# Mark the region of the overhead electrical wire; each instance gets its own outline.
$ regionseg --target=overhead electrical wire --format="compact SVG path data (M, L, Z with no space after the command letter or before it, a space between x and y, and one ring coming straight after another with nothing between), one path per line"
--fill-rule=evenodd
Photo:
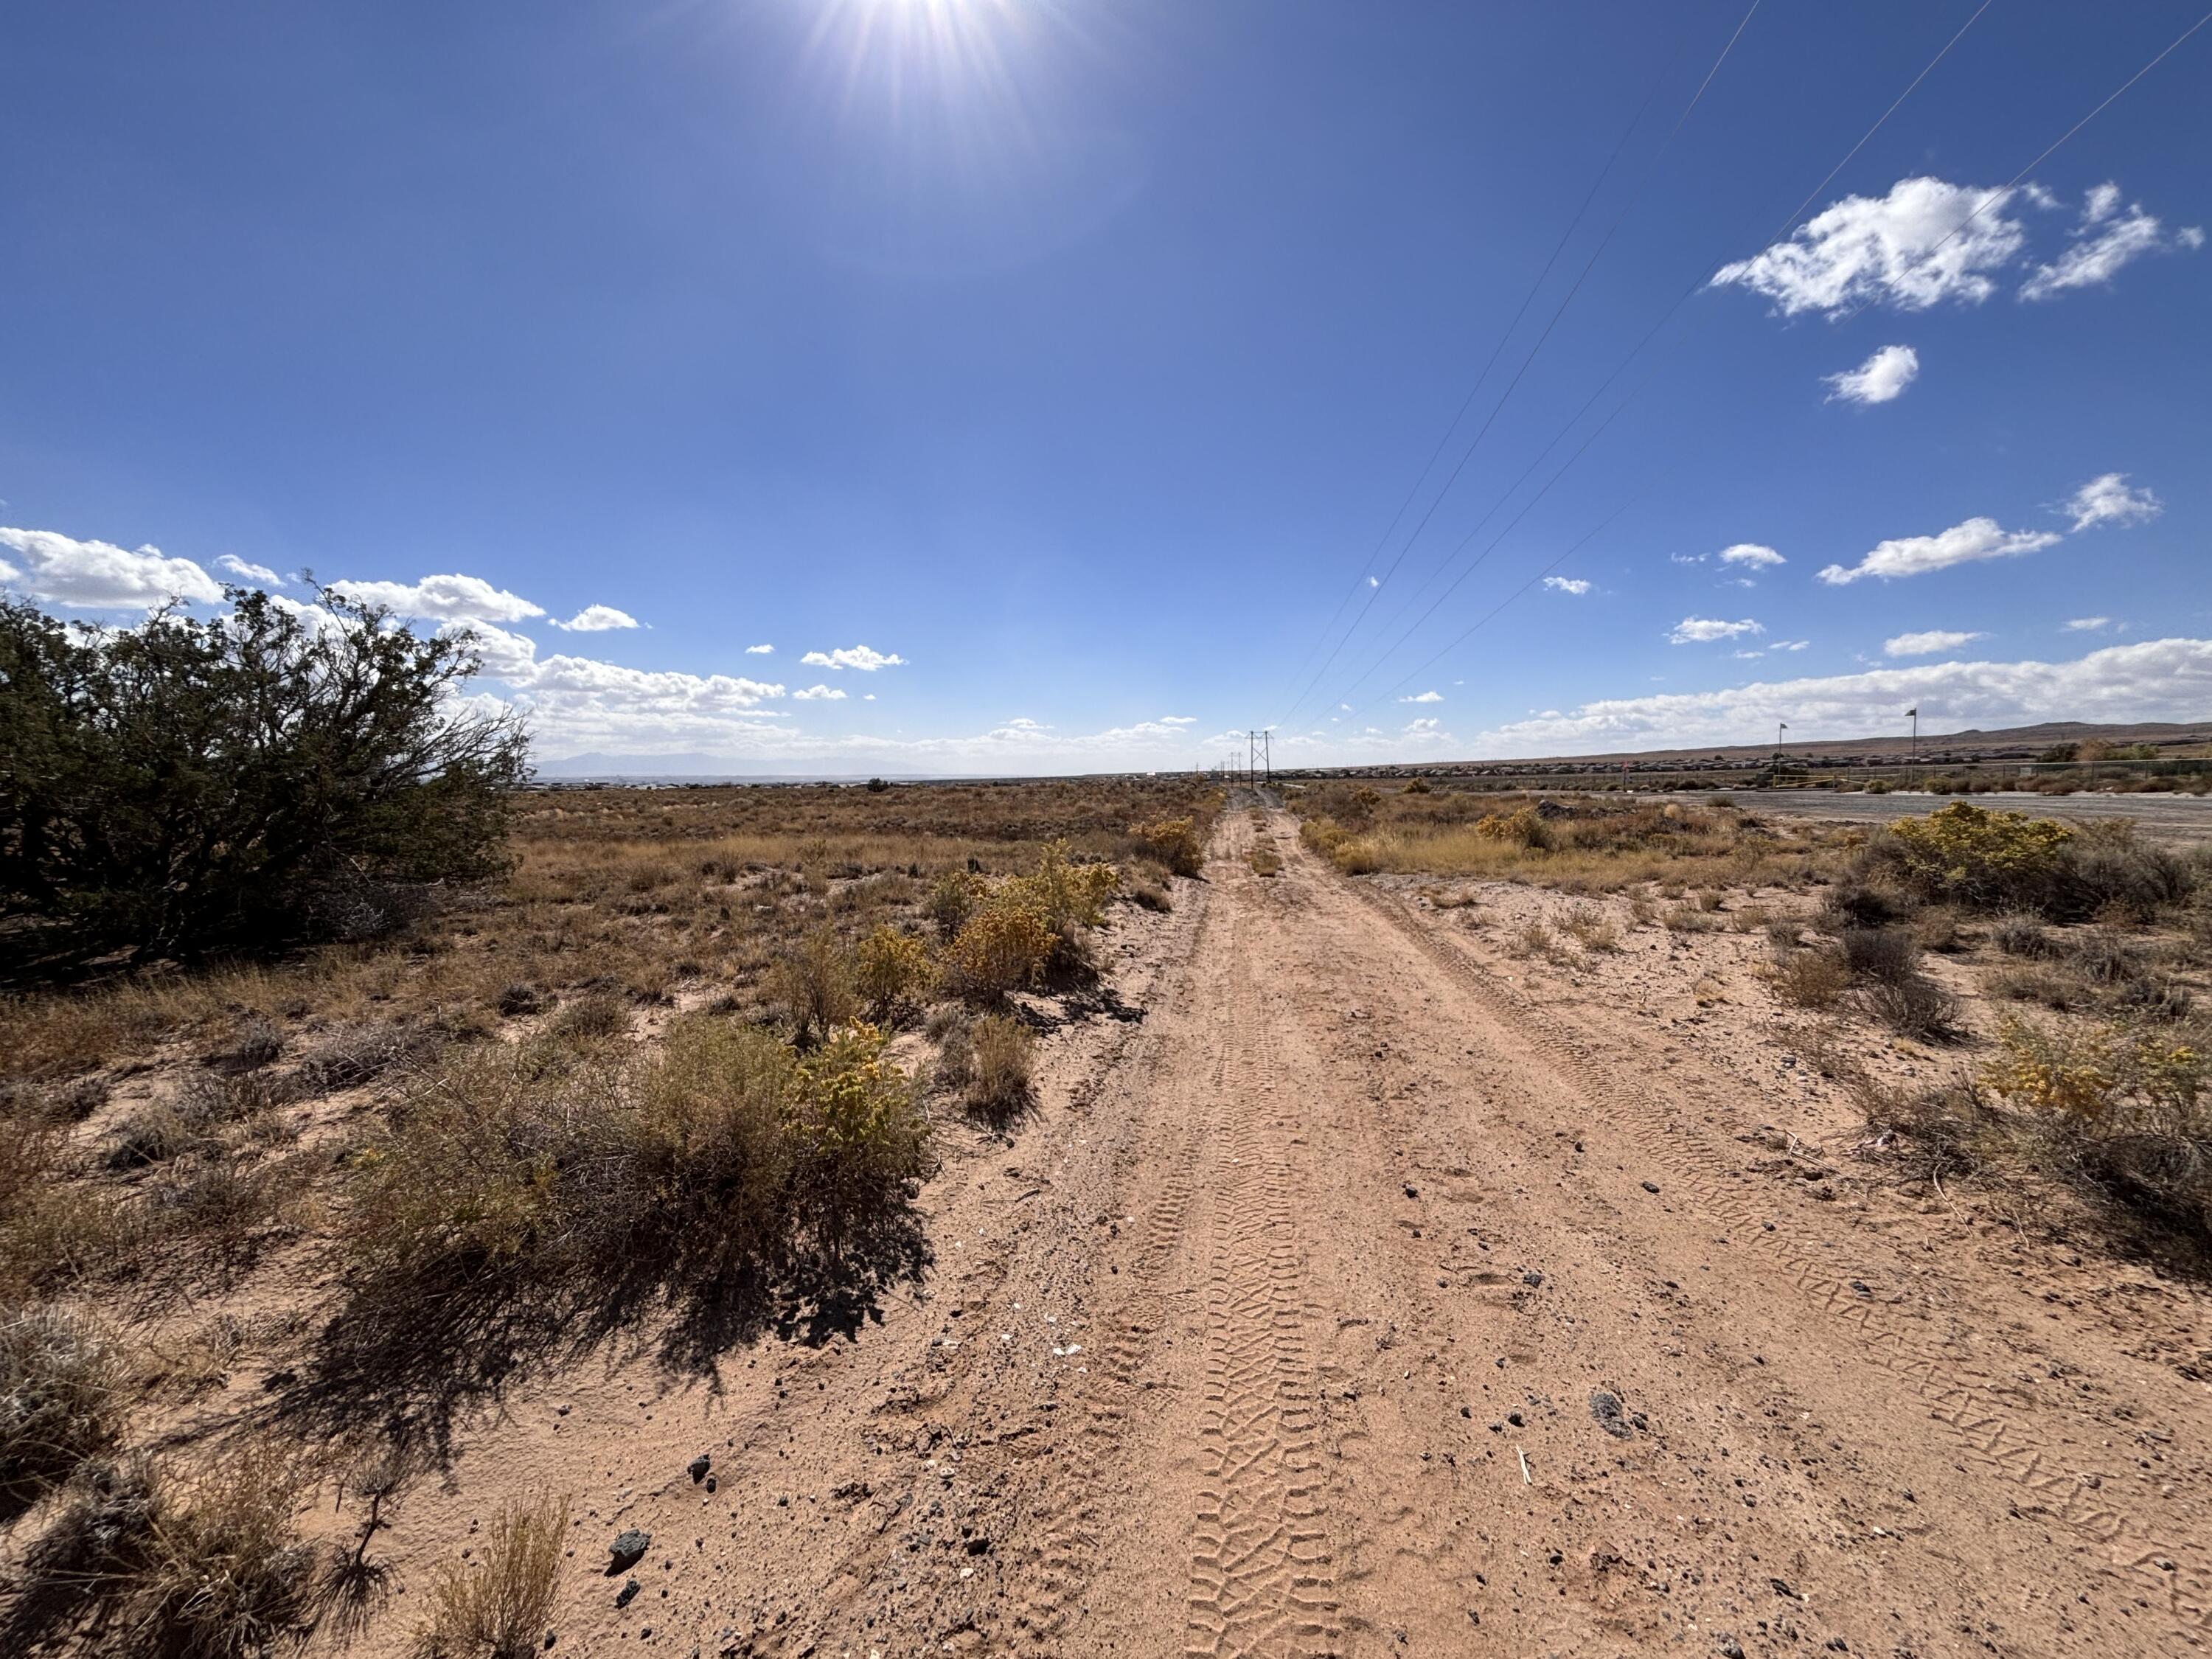
M1975 209L1972 214L1943 239L1929 249L1928 257L1932 258L1935 252L1965 229L1967 224L1994 201L2015 187L2029 173L2040 165L2100 114L2122 95L2139 82L2161 62L2209 23L2212 23L2212 11L2208 11L2145 64L2111 94L2094 107L2014 176L2012 179L1998 191L1994 192ZM1571 547L1567 551L1557 556L1551 562L1537 572L1535 575L1462 632L1437 653L1369 702L1365 707L1370 707L1395 695L1406 685L1410 684L1461 645L1475 632L1532 587L1546 574L1554 569L1568 557L1575 549ZM1545 485L1547 491L1588 448L1597 434L1604 430L1620 412L1634 401L1656 377L1659 365L1655 362L1643 381L1638 384L1590 434L1565 465ZM1984 5L1967 19L1967 23L1953 37L1929 67L1932 69L1950 49L1951 46L1955 45L1958 39L1987 8L1990 0L1984 0ZM1687 293L1675 301L1652 331L1655 335L1658 326L1662 326L1686 300L1688 296ZM1623 368L1649 343L1652 334L1647 334L1645 337L1624 362ZM1893 104L1876 125L1877 129L1904 100L1902 97ZM1870 298L1850 313L1847 313L1844 321L1863 312L1872 302ZM1400 639L1391 648L1394 653L1398 645L1401 645L1407 635L1401 635ZM1923 70L1921 76L1916 78L1913 86L1917 87L1921 80L1925 78L1927 70ZM1827 181L1824 180L1822 185L1817 188L1813 194L1817 195L1820 188L1825 188ZM1617 369L1613 376L1608 377L1608 384L1611 379L1617 378L1620 371ZM1425 621L1428 613L1425 613L1422 621ZM1696 286L1702 287L1705 284L1701 282ZM1854 146L1854 154L1860 146ZM1692 294L1696 291L1694 288L1688 291ZM1869 138L1873 135L1871 130L1868 135ZM1908 87L1907 96L1912 88ZM1830 179L1835 175L1832 170ZM1802 211L1802 204L1796 211ZM1571 421L1567 429L1571 430ZM1863 137L1861 146L1866 142ZM1576 417L1577 421L1580 417L1579 412ZM1539 500L1543 492L1539 491ZM1575 546L1578 547L1583 544L1577 543ZM1589 406L1586 403L1584 410ZM1431 606L1431 614L1435 607Z
M1452 489L1551 337L1601 258L1643 197L1644 191L1673 144L1737 44L1764 0L1753 1L1672 126L1647 163L1643 173L1518 368L1447 478L1380 579L1371 581L1364 601L1352 623L1315 676L1314 680L1284 714L1280 720L1285 724L1326 673L1346 643L1355 635L1378 595L1389 584L1406 557ZM1656 81L1626 131L1577 216L1577 225L1607 175L1656 93L1658 84ZM1559 257L1557 249L1501 340L1498 350L1501 350ZM1571 224L1567 236L1571 238L1575 226ZM1483 375L1486 379L1490 368L1487 364ZM1564 248L1567 238L1564 236L1559 247ZM1492 363L1495 362L1498 351L1493 351ZM1460 417L1455 416L1454 429Z
M1382 535L1360 562L1352 582L1285 688L1297 694L1284 719L1312 688L1297 689L1314 658L1329 637L1351 600L1365 586L1371 593L1381 583L1371 574L1373 565L1394 535L1480 392L1506 347L1582 223L1672 67L1671 64L1656 76L1644 100L1626 125L1481 368ZM1335 659L1334 651L1313 676L1317 681ZM1358 625L1358 617L1338 646L1339 651Z
M1443 573L1489 521L1540 467L1545 459L1571 433L1613 384L1620 379L1692 296L1708 285L1710 278L1701 274L1682 290L1640 339L1555 434L1523 471L1467 533L1416 592L1406 609L1419 602L1421 591ZM1784 218L1768 240L1790 230L1808 204L1820 193L1850 161L1857 155L1947 56L1994 1L1984 0L1845 155ZM1530 500L1436 599L1346 686L1337 701L1350 696L1404 645L1495 549L1565 471L1564 467ZM1592 441L1621 413L1650 381L1650 376L1594 430L1568 464L1588 450Z

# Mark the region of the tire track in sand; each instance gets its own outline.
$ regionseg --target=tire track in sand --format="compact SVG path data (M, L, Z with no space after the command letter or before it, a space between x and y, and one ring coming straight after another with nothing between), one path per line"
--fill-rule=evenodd
M1437 936L1392 896L1337 878L1366 908L1485 1008L1496 1033L1510 1032L1563 1080L1595 1116L1632 1141L1736 1239L1776 1260L1789 1284L1871 1363L1920 1400L1974 1466L2025 1493L2036 1510L2102 1551L2105 1560L2149 1601L2191 1633L2212 1630L2212 1570L2203 1550L2160 1537L2088 1485L2026 1423L2004 1384L1960 1368L1944 1346L1878 1294L1862 1292L1867 1271L1839 1271L1804 1252L1793 1231L1771 1226L1773 1208L1747 1197L1734 1158L1694 1127L1680 1104L1632 1073L1604 1060L1497 981L1447 939Z
M1254 1018L1258 990L1249 981L1248 940L1232 940L1225 1022L1216 1027L1209 1118L1218 1147L1206 1309L1207 1332L1199 1505L1191 1536L1188 1653L1208 1656L1322 1656L1340 1653L1341 1636L1318 1449L1317 1386L1308 1330L1305 1255L1294 1224L1292 1147L1299 1137L1269 1033ZM1254 894L1244 892L1239 915L1249 920ZM1241 872L1227 878L1243 884L1256 879Z

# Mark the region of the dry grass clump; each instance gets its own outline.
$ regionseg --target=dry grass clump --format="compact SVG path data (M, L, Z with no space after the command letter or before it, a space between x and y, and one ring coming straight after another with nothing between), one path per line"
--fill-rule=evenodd
M523 1278L545 1284L601 1282L611 1270L650 1261L667 1272L714 1277L766 1267L805 1247L836 1255L847 1241L900 1210L930 1165L927 1127L905 1074L883 1059L884 1036L870 1026L839 1027L805 1054L769 1032L703 1014L673 1019L660 1046L579 1051L546 1042L468 1051L394 1108L389 1130L356 1155L338 1249L358 1292L375 1301Z
M30 1306L0 1311L0 1510L13 1509L71 1474L79 1464L115 1445L121 1434L127 1366L121 1351L106 1332L80 1315L50 1307Z
M971 1059L964 1100L970 1109L994 1121L1003 1122L1029 1106L1032 1098L1034 1041L1029 1030L1018 1020L1002 1014L988 1014L975 1020L967 1035Z
M1595 953L1617 952L1620 947L1620 934L1618 927L1603 912L1589 906L1577 906L1569 912L1562 923L1564 929L1586 951Z
M551 1613L568 1522L569 1504L548 1497L533 1505L508 1504L478 1537L471 1560L441 1566L430 1587L431 1611L416 1632L410 1650L415 1659L522 1659L538 1650Z
M1840 951L1828 948L1792 950L1774 963L1771 981L1778 997L1795 1006L1813 1010L1832 1009L1853 982L1850 966Z
M277 1448L256 1442L230 1451L183 1478L144 1455L83 1468L62 1509L27 1555L3 1634L40 1646L42 1638L88 1620L110 1650L175 1656L175 1659L245 1659L296 1643L312 1628L323 1599L325 1555L300 1539L294 1523L306 1486L300 1468Z
M769 1002L787 1023L797 1042L805 1047L857 1017L861 1011L854 957L832 928L817 927L778 957L763 981Z
M1283 867L1283 860L1279 854L1272 845L1255 845L1249 855L1249 865L1255 873L1262 878L1273 877L1279 873Z

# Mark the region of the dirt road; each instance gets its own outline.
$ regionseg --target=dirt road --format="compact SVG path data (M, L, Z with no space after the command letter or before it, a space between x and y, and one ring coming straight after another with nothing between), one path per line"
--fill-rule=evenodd
M1306 856L1277 814L1284 872L1263 880L1243 861L1253 829L1232 813L1200 883L1122 964L1119 994L1142 1018L1097 1018L1054 1036L1038 1115L1008 1141L959 1152L932 1190L935 1267L924 1297L822 1346L769 1344L724 1363L721 1385L653 1383L636 1360L580 1390L525 1401L459 1464L446 1498L473 1516L518 1472L583 1491L559 1652L916 1654L2180 1654L2212 1635L2212 1486L2203 1466L2208 1386L2130 1337L2127 1315L1990 1244L1958 1244L1936 1218L1862 1201L1809 1152L1760 1133L1766 1093L1632 1007L1534 994L1522 968ZM605 1540L629 1525L653 1532L636 1599L617 1610ZM684 1474L699 1451L714 1456L714 1490Z

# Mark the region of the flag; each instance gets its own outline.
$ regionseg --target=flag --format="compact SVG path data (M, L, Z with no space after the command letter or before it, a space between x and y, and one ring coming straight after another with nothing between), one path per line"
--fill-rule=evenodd
M1778 725L1780 730L1787 730L1788 726L1786 722L1780 722Z
M1917 718L1917 707L1905 711L1905 718Z

